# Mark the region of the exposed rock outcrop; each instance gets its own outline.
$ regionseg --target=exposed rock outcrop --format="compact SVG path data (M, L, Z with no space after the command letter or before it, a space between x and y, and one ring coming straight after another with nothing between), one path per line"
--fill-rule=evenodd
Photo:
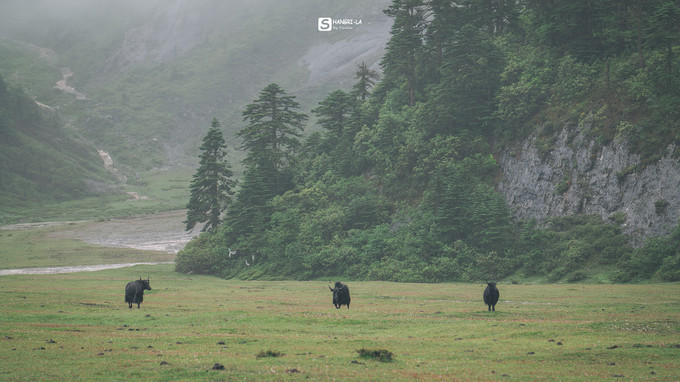
M127 177L120 172L114 165L113 159L111 157L109 153L103 150L98 149L98 154L102 160L105 169L111 174L117 178L120 183L125 184L127 181Z
M644 238L665 234L677 224L680 216L680 159L673 157L674 145L667 147L661 159L646 166L641 166L640 156L631 153L625 140L616 139L604 147L587 138L585 133L577 127L567 127L559 132L552 150L542 157L536 144L537 136L531 137L519 148L505 150L499 157L502 176L497 189L503 194L518 218L544 221L549 218L578 213L600 215L604 219L623 220L622 230L630 236L633 244L641 244Z
M54 88L62 91L66 93L72 94L79 100L89 100L89 98L84 94L78 91L73 87L68 84L68 79L74 74L69 67L62 67L61 69L62 75L62 79L57 82Z

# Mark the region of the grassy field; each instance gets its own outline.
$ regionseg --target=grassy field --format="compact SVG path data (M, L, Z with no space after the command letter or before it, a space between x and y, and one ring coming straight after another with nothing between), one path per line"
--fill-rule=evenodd
M129 184L121 187L121 191L135 193L141 198L137 200L129 194L120 193L100 195L67 201L42 204L37 204L31 207L19 207L3 205L0 211L0 224L9 224L54 221L90 220L134 216L144 214L155 214L184 208L189 197L189 185L192 178L193 170L184 169L171 172L157 172L145 174L143 178L143 184L133 185Z
M0 380L371 380L680 380L677 362L680 352L680 284L618 285L500 285L501 299L495 312L487 312L481 300L483 284L403 284L380 282L349 282L352 294L351 309L334 309L326 281L294 282L238 281L175 273L171 264L95 272L54 275L0 277ZM147 291L141 309L129 309L122 299L126 282L149 275L153 291ZM359 356L358 349L391 351L391 361ZM224 370L212 370L216 362L224 366Z

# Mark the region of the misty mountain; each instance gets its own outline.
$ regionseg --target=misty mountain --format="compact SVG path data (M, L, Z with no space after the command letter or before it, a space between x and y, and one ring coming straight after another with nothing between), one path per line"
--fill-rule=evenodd
M40 103L59 108L59 115L99 148L107 150L122 169L132 175L153 169L195 165L196 149L213 116L221 120L230 148L241 145L232 135L242 127L241 114L243 106L256 97L259 90L271 82L277 82L290 94L297 96L306 112L316 107L318 100L333 90L351 88L357 64L364 62L375 70L389 36L391 20L382 12L390 3L386 0L367 2L353 0L323 3L311 0L295 1L260 0L256 1L183 0L142 2L105 0L95 1L7 1L0 5L0 44L20 51L33 66L28 68L19 61L0 60L0 73L11 83L21 86ZM358 20L352 29L317 30L319 17ZM54 87L59 80L82 95L81 99ZM232 160L238 162L239 153L231 149ZM66 80L62 75L66 70L70 74ZM311 121L307 129L315 129Z
M108 184L113 180L101 165L95 147L79 138L75 132L65 128L52 112L45 111L20 90L7 87L0 76L0 175L0 198L2 205L0 212L0 220L9 219L18 209L31 207L36 204L76 199L104 191L114 191Z

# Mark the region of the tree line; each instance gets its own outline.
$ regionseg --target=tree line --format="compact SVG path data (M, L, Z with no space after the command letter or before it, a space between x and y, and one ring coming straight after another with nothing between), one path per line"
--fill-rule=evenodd
M680 99L678 64L680 5L677 1L594 1L470 0L453 3L439 0L394 0L385 13L394 20L381 66L382 76L360 63L352 91L334 90L312 110L323 131L302 135L308 116L300 112L300 105L277 84L269 84L242 113L245 126L237 134L245 151L244 172L237 190L227 163L223 162L225 146L216 119L203 142L200 166L191 185L187 230L202 222L205 231L177 255L176 270L215 274L225 277L306 279L335 276L346 278L420 282L473 280L539 276L551 281L579 281L593 276L589 269L609 269L608 280L627 281L653 277L677 281L680 252L676 231L636 249L630 246L617 221L606 221L594 216L573 216L539 223L514 220L505 199L493 189L499 169L492 154L502 145L511 144L535 132L580 121L586 115L599 115L587 135L600 146L616 138L626 138L647 164L655 161L670 142L680 143L677 127Z

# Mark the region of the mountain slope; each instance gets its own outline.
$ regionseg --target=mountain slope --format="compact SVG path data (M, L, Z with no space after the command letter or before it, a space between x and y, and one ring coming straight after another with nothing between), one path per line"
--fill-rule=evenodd
M0 76L0 175L0 197L3 207L0 213L0 221L12 215L18 208L27 207L46 202L72 200L91 195L97 190L112 190L108 185L112 180L104 169L94 147L74 136L72 132L65 129L52 111L44 111L22 92L17 89L9 89Z

